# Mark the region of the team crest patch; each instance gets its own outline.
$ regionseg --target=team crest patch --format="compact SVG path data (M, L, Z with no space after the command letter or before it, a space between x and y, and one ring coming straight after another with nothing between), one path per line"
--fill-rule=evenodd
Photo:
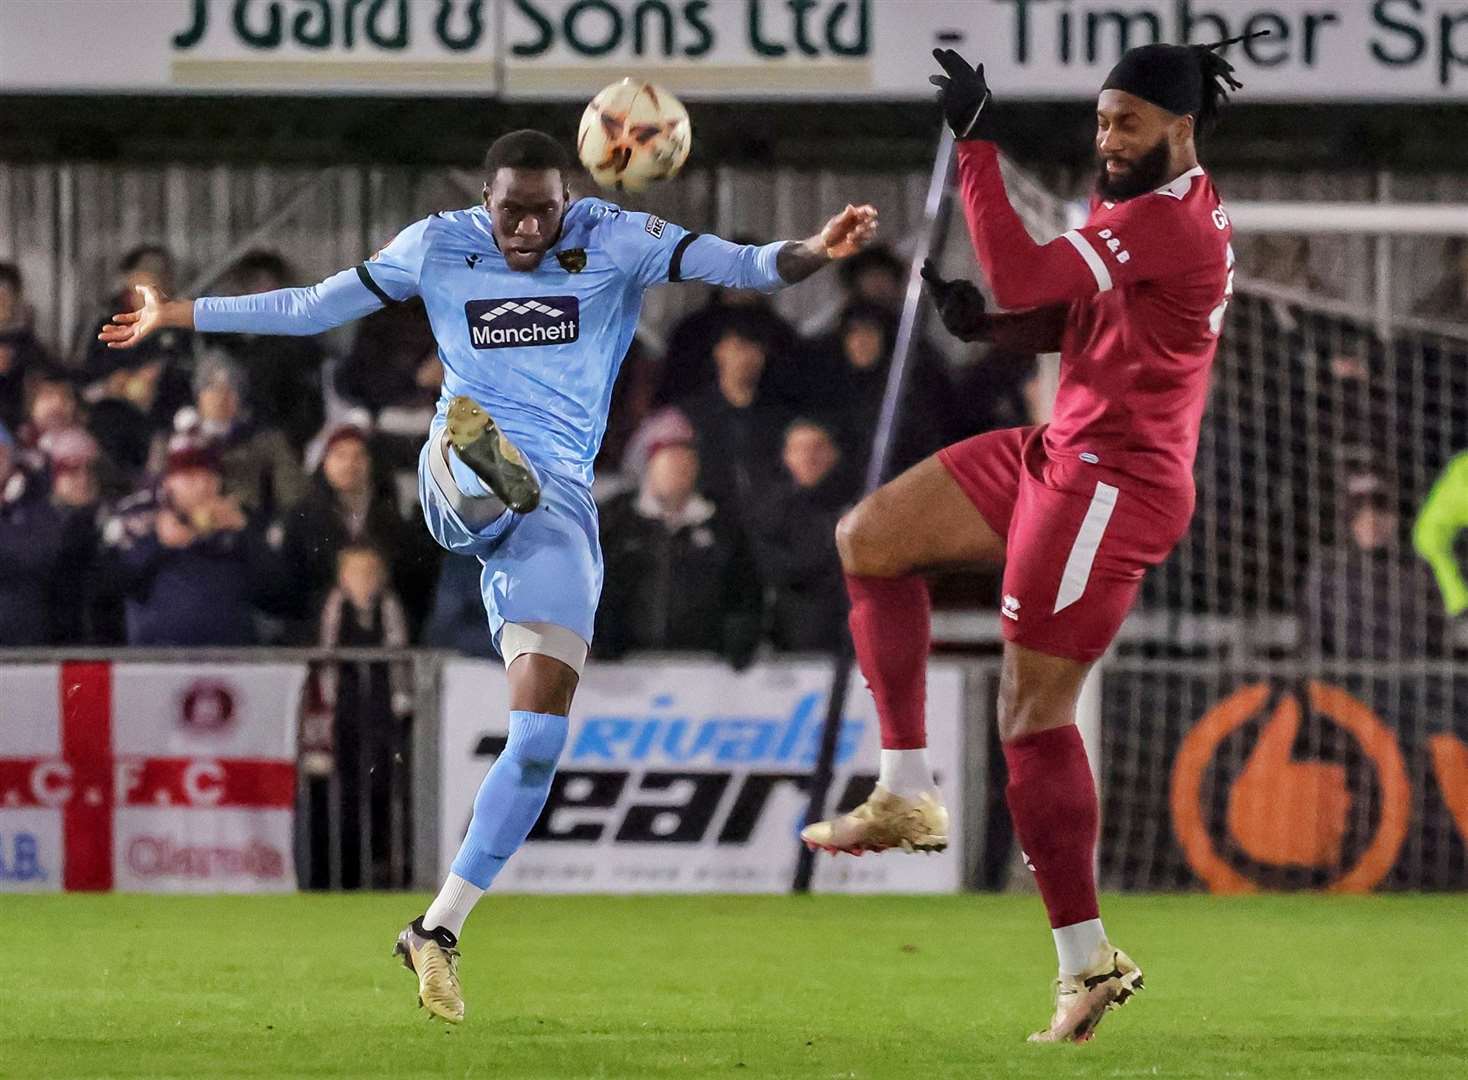
M560 266L569 273L579 273L584 269L587 263L587 254L585 249L577 248L564 250L557 255L557 260Z
M646 231L655 238L661 239L664 231L667 224L666 220L654 215L649 215L645 227Z

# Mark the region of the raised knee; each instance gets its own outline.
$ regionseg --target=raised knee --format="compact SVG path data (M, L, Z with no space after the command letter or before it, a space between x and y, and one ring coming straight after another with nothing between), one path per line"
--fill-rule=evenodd
M836 545L844 572L852 575L878 577L894 577L907 572L908 568L901 565L890 545L882 543L878 522L880 512L870 497L863 500L841 517L836 528Z

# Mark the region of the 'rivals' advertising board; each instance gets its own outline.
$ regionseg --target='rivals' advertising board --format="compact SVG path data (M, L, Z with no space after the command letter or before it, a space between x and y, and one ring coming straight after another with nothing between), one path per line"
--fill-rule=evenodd
M544 812L524 846L497 878L496 890L560 892L773 892L789 888L829 689L830 667L817 663L762 665L739 674L717 663L680 662L591 666L579 688L567 746ZM936 892L958 890L961 876L963 685L961 671L935 664L928 679L929 744L953 823L949 850L938 855L889 854L859 859L820 857L816 888L844 891ZM464 660L446 665L442 690L440 860L446 872L465 830L481 778L506 744L508 711L503 670L489 664ZM838 745L832 798L847 808L865 797L874 782L880 739L874 704L857 677L851 689Z

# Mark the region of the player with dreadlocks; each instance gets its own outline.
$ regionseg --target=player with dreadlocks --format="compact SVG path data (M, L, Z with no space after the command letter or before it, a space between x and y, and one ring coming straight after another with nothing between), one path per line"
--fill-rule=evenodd
M1123 1003L1143 986L1140 968L1110 942L1100 922L1094 872L1099 815L1095 785L1075 719L1076 698L1092 663L1104 653L1131 607L1146 569L1161 562L1188 528L1194 502L1192 471L1209 376L1232 279L1231 227L1213 184L1198 162L1196 143L1237 81L1216 47L1151 45L1129 50L1110 73L1098 98L1096 143L1101 169L1088 223L1046 244L1035 244L1008 201L991 132L991 95L983 74L951 50L934 50L944 74L933 77L947 121L956 135L962 196L974 246L1002 314L989 314L973 284L940 279L930 264L924 268L947 328L962 339L990 341L1026 352L1061 352L1060 380L1050 424L987 433L950 446L868 496L841 521L836 536L851 599L850 624L859 664L876 700L883 735L879 782L871 798L850 814L809 826L801 835L810 846L834 852L942 849L948 824L925 749L925 670L930 624L926 570L958 564L1004 564L1001 612L1005 641L997 716L1009 777L1006 794L1011 816L1049 914L1059 961L1056 1005L1050 1025L1030 1038L1040 1042L1087 1041L1107 1010Z

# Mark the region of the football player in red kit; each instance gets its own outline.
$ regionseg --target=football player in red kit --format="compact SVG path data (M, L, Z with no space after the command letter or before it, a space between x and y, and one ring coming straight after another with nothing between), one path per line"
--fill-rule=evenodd
M1192 471L1211 365L1232 282L1231 229L1217 191L1197 159L1196 135L1214 119L1228 89L1240 86L1214 47L1153 45L1129 50L1113 70L1098 98L1096 144L1102 167L1088 223L1043 245L1033 241L1007 199L995 146L986 137L992 108L984 76L951 50L934 51L945 74L932 78L955 136L962 197L973 244L1003 314L989 314L972 284L944 281L924 267L946 326L961 337L1061 356L1059 385L1050 424L992 432L950 446L869 495L841 521L836 535L851 599L850 624L859 664L876 700L883 734L879 784L870 799L850 814L809 826L801 835L809 845L834 852L942 849L948 822L925 751L925 667L929 644L929 595L922 571L957 564L1004 564L1000 618L1005 640L997 722L1008 769L1007 803L1049 915L1059 959L1056 1009L1035 1041L1085 1041L1105 1013L1143 986L1140 968L1110 943L1100 921L1093 870L1099 818L1095 786L1075 718L1076 697L1092 663L1104 653L1131 607L1146 569L1163 561L1188 527L1194 504Z

